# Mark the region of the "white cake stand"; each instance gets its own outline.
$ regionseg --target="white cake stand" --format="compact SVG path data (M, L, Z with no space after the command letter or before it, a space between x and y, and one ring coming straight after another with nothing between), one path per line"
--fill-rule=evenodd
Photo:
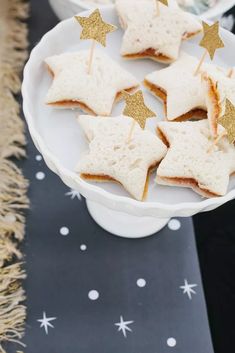
M91 5L86 3L86 1L80 0L49 0L51 6L53 10L56 14L58 18L62 20L66 19L82 11L88 10L92 8L92 6ZM219 17L235 5L234 0L218 0L218 3L210 9L202 14L201 17L204 19L214 19ZM109 7L112 5L105 5L105 7Z
M101 184L92 184L84 181L74 171L81 154L88 149L88 144L76 120L77 112L69 110L56 110L45 105L45 96L52 80L45 67L43 62L46 57L65 52L78 50L90 47L90 43L79 40L80 34L80 27L73 18L60 23L52 30L46 34L32 52L24 71L24 78L22 88L24 112L31 136L37 148L43 156L48 167L57 174L67 186L80 192L86 199L89 212L96 222L102 227L113 234L125 237L136 238L148 236L155 233L165 226L170 217L184 217L191 216L199 212L210 211L227 202L235 197L235 181L232 177L227 196L205 200L189 189L159 186L154 183L154 174L150 180L148 197L145 202L139 202L133 199L119 186L113 183ZM105 51L125 68L131 72L142 82L146 74L163 66L149 60L126 61L121 58L119 53L123 33L120 29L109 36L107 47ZM232 67L235 61L235 38L229 31L221 30L225 45L225 49L220 51L216 58L217 63L224 66ZM146 102L157 114L158 118L163 118L163 111L162 104L146 91ZM183 50L199 57L202 53L201 49L197 44L199 38L183 44ZM118 21L114 8L102 9L104 19L108 22L118 25ZM148 128L154 131L156 124L156 119L149 119ZM113 115L119 114L125 106L121 103L116 106ZM88 12L84 12L82 16L87 16Z

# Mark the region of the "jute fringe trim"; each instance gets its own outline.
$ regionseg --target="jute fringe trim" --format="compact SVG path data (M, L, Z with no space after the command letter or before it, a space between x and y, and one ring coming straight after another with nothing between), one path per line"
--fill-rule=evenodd
M16 342L22 345L21 340L24 333L24 326L26 315L26 307L22 303L25 299L25 294L22 285L22 281L25 277L25 272L19 260L22 259L22 254L19 248L19 242L23 240L25 229L25 219L23 214L23 210L28 207L28 200L26 195L28 184L21 172L13 162L9 158L14 157L19 158L25 156L25 145L24 126L20 116L20 107L15 98L20 90L21 82L20 78L22 69L27 56L27 28L24 22L28 15L28 4L23 0L0 0L1 9L0 16L0 70L0 353L6 353L2 345L7 342Z

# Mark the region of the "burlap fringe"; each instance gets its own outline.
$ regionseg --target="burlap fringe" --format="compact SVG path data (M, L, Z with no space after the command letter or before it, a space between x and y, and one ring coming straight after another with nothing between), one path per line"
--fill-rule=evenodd
M15 98L20 91L21 81L20 77L23 66L27 56L27 28L24 22L28 15L28 4L23 0L0 0L0 89L0 353L6 353L2 345L8 341L20 343L24 333L24 324L26 316L26 308L22 303L25 299L25 294L21 282L25 277L25 273L19 260L23 257L19 247L19 242L23 240L25 228L25 219L22 211L28 207L28 200L26 195L28 183L24 178L21 172L9 158L14 157L18 158L25 155L25 145L24 126L22 121L19 116L20 111L20 107Z

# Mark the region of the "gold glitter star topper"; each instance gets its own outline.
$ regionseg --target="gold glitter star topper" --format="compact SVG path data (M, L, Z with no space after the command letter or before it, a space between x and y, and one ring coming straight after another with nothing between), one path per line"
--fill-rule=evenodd
M199 72L201 67L206 57L207 53L209 53L211 60L213 60L216 50L224 47L224 44L222 40L219 35L219 23L218 21L212 25L211 26L206 23L203 20L202 25L203 23L203 29L204 35L200 43L198 44L202 47L206 49L201 59L195 72L195 77Z
M142 129L145 129L147 119L156 116L156 114L147 107L144 101L143 92L140 90L135 93L131 95L124 91L123 94L126 104L123 114L126 116L132 117L134 119L132 124L128 138L128 143L130 142L131 138L135 125L136 121L139 124Z
M168 0L157 0L166 6L168 6Z
M227 99L226 101L225 114L220 118L219 119L219 124L223 126L226 129L227 133L228 139L231 144L234 143L235 139L235 107L231 102L231 101Z
M116 30L118 28L117 27L107 23L103 21L102 17L99 10L97 9L88 17L75 16L75 19L78 21L82 28L82 30L80 38L82 40L93 39L90 54L88 66L88 73L89 75L91 71L91 67L94 51L96 41L105 47L106 45L106 38L107 34L112 32Z
M157 14L158 17L160 15L160 11L159 2L160 2L166 6L168 6L168 0L155 0L156 4Z

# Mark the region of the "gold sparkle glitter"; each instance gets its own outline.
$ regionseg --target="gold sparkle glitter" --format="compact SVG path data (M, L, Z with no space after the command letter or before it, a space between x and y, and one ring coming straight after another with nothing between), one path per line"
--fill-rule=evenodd
M157 0L166 6L168 6L168 0Z
M224 44L222 40L219 35L219 23L218 21L212 25L211 26L206 23L204 21L202 22L203 26L204 35L199 45L207 50L210 56L211 60L213 60L216 50L224 47Z
M140 90L138 91L132 95L129 94L125 92L123 92L123 94L126 104L123 114L126 116L132 117L140 126L143 130L145 127L147 118L154 117L157 115L146 106L144 101L143 92Z
M106 45L106 38L107 34L112 32L116 30L118 28L117 27L107 23L103 21L102 17L99 10L97 8L89 17L85 17L75 16L75 19L78 21L82 28L82 30L80 38L81 40L92 39L98 42L105 47Z
M235 139L235 107L227 98L226 102L225 113L220 119L219 117L219 124L223 126L226 129L229 142L232 143L234 143Z

